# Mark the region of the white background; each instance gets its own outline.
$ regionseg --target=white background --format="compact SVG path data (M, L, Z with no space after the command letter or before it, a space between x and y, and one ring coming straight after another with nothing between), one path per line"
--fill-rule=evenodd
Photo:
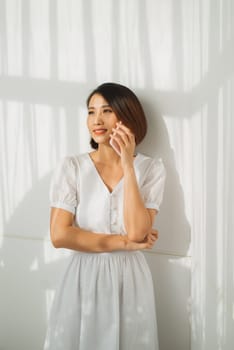
M160 232L160 238L154 251L146 254L154 279L159 333L160 350L232 350L234 345L234 292L233 181L234 147L233 143L234 125L233 117L234 83L234 8L232 0L4 0L0 0L0 229L0 350L42 350L48 316L56 285L68 253L53 248L49 240L49 208L48 193L52 170L62 156L89 151L86 127L86 98L89 92L100 83L111 81L122 83L133 89L142 101L149 123L148 137L139 148L142 153L162 157L167 170L167 179L164 200L156 225Z

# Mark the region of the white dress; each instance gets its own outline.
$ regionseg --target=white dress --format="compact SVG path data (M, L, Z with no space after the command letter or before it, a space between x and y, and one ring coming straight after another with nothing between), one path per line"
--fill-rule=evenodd
M158 341L152 278L149 268L141 251L128 252L122 251L107 253L87 253L74 251L68 259L68 263L55 297L48 327L44 350L158 350ZM111 193L105 185L88 153L77 156L64 158L55 171L52 181L50 194L51 206L64 209L75 214L75 224L89 231L111 234L116 233L126 234L123 219L123 179L119 182ZM162 200L165 176L165 171L162 161L153 159L138 153L134 160L134 166L139 187L146 207L158 209Z

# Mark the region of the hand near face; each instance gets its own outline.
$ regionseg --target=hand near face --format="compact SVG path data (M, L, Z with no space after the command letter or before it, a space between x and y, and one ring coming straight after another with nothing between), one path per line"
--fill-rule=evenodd
M116 124L116 127L112 129L114 133L110 135L111 139L111 141L110 142L112 146L120 156L121 158L122 167L131 166L133 163L133 158L136 144L135 143L135 138L134 134L130 131L130 129L123 125L121 121Z

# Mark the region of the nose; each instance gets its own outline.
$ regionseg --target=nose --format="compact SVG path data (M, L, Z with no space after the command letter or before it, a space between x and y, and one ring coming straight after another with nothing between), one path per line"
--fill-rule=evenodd
M101 110L97 110L95 114L94 120L94 124L102 124L102 111Z

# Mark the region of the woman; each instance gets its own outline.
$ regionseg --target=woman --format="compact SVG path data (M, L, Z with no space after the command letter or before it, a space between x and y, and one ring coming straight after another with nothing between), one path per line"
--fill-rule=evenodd
M92 152L72 157L66 157L56 169L51 188L51 238L55 248L67 248L73 251L54 301L44 349L48 350L158 350L158 345L152 278L149 269L141 250L152 247L156 240L158 234L152 227L162 199L165 176L165 172L162 162L135 152L135 148L145 136L147 127L145 115L139 100L131 90L119 84L107 83L101 85L91 93L87 100L88 114L87 123L91 138Z

